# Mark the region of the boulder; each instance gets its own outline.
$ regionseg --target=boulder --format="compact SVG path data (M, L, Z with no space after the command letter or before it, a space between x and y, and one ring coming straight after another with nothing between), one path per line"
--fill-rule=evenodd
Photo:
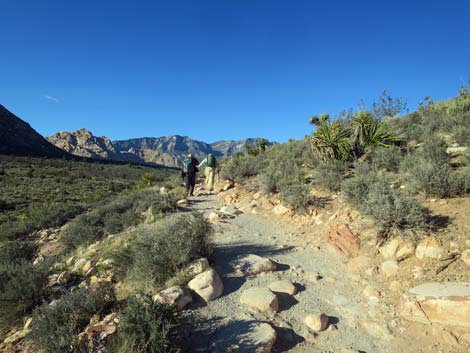
M175 306L177 310L181 310L187 305L192 302L192 298L191 294L188 289L180 286L173 286L158 293L154 295L153 300L166 304L173 305Z
M437 283L429 282L410 289L403 297L400 306L400 313L403 318L411 321L429 324L438 323L438 324L470 328L470 282L455 282Z
M395 237L387 243L379 248L379 251L385 259L392 259L395 255L397 252L398 248L402 242L402 239L398 237Z
M289 213L290 209L280 204L276 206L272 209L272 211L273 213L278 216L281 216L286 214Z
M243 292L240 298L240 303L248 306L262 312L273 313L279 311L279 301L276 295L270 290L266 288L257 287L247 289Z
M277 268L277 264L268 258L264 258L253 254L251 254L239 260L237 265L240 269L245 275L255 275L259 274L263 272L275 271Z
M388 277L394 276L397 272L398 272L399 268L398 264L396 260L390 260L383 262L381 265L381 272Z
M443 253L443 249L440 247L435 239L426 239L422 241L421 241L416 248L416 250L415 254L418 259L430 258L437 259L441 257Z
M271 353L277 338L276 332L270 324L251 320L238 320L225 323L220 328L216 330L214 342L210 348L205 351L216 353L236 352L241 353Z
M190 275L195 276L200 274L210 269L209 261L205 258L201 258L191 262L188 266L188 271Z
M468 249L464 251L461 254L461 260L468 266L470 266L470 249Z
M210 269L198 275L192 280L188 284L189 288L195 292L207 302L215 299L219 297L223 294L223 284L220 278L217 273L214 269Z
M326 239L333 247L336 250L340 253L349 256L355 256L358 254L360 245L358 236L352 233L348 225L346 224L338 224L332 226L326 236Z
M291 281L287 280L281 280L273 282L268 286L270 290L274 292L285 293L290 295L294 295L297 294L297 289L293 283Z
M81 274L82 270L82 269L87 262L89 260L82 258L76 260L72 271L73 273L77 273Z
M318 313L314 314L310 314L305 317L303 321L306 326L310 329L315 332L320 332L326 330L328 327L329 317L323 313Z
M218 214L214 212L211 212L208 217L208 220L211 222L215 222L220 220L220 218Z

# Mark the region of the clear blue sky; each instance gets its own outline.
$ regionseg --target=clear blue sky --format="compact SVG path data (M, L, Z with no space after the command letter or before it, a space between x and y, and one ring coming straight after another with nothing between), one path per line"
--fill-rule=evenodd
M401 1L230 0L170 0L164 1L74 0L0 0L0 102L45 135L85 127L98 135L106 135L113 139L180 134L211 142L221 139L235 139L252 136L262 136L279 141L302 137L312 130L307 121L311 115L326 112L335 114L346 108L355 107L362 98L368 104L386 88L391 95L407 98L412 108L426 95L436 100L455 96L462 82L470 80L470 1Z

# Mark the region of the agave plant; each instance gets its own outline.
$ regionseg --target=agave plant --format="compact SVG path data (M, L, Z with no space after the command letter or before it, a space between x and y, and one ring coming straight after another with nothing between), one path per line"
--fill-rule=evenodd
M329 114L324 114L319 117L313 117L310 121L310 123L316 125L317 128L311 139L311 146L313 154L319 156L322 161L341 160L346 160L349 158L351 147L350 130L347 128L338 120L331 122Z

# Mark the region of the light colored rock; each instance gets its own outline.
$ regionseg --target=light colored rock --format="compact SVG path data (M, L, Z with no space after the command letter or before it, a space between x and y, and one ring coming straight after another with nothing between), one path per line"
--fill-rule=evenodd
M291 281L287 280L279 280L281 281L277 281L273 282L268 286L271 291L276 292L285 293L290 295L294 295L297 294L297 289L294 284Z
M306 272L305 275L305 280L306 280L313 283L317 282L321 279L321 275L317 272L313 272L313 271L311 272Z
M437 259L441 257L443 253L443 249L440 247L435 239L425 239L418 244L415 254L418 259L430 258Z
M364 319L366 320L361 320L359 323L366 332L370 335L374 337L382 339L389 340L393 339L393 336L391 334L390 330L387 326L385 322L383 320L379 321L377 321L369 319Z
M71 257L67 259L66 264L66 265L70 267L71 266L75 264L75 263L78 259L78 257L76 256L71 256Z
M279 301L276 295L270 290L266 288L257 287L247 289L243 292L240 298L240 303L248 306L262 312L273 313L279 311Z
M323 313L318 313L314 314L310 314L305 317L303 321L306 326L310 329L315 332L320 332L325 330L329 327L328 326L329 317Z
M381 265L381 272L388 277L394 276L398 271L399 269L398 262L395 260L390 260L383 262Z
M339 353L359 353L359 351L351 349L344 349L344 348L340 350Z
M464 251L461 254L461 260L468 266L470 266L470 249L468 249Z
M390 283L389 288L391 291L400 292L402 289L402 285L400 281L395 280Z
M364 273L368 276L374 276L379 274L379 268L376 266L375 266L368 268Z
M211 222L215 222L220 220L220 218L218 214L214 212L211 212L208 217L208 220Z
M161 195L166 195L168 194L168 190L167 188L163 186L163 187L160 188L159 191Z
M371 261L371 258L366 256L360 255L348 261L346 266L349 271L356 272L363 271L366 267L370 265Z
M93 266L93 262L90 260L86 261L86 262L81 269L82 273L86 274Z
M286 215L290 210L286 207L281 204L280 204L276 206L272 209L272 211L273 213L278 216Z
M26 330L30 328L33 320L32 318L28 318L25 322L23 329L24 330Z
M260 199L262 195L260 192L256 192L253 196L253 199L256 200Z
M153 300L166 304L173 305L178 309L176 310L181 310L187 305L192 302L192 297L190 292L186 288L179 286L173 286L158 293L154 295Z
M470 328L470 282L457 282L435 283L430 282L410 289L403 297L400 307L400 315L404 318L411 321L430 324L435 323L452 326L456 326Z
M81 258L76 260L72 271L74 273L81 273L82 271L83 266L87 263L88 260L83 258Z
M189 200L185 199L181 199L176 202L176 204L178 207L182 207L183 208L189 206L190 204Z
M235 183L233 181L227 180L222 189L224 191L228 191L228 190L233 188L235 187Z
M220 212L231 217L234 217L239 215L243 213L242 211L234 207L227 206L223 206L220 210Z
M195 276L200 274L210 269L209 261L205 258L201 258L191 262L188 266L188 271L190 275Z
M251 320L239 320L235 322L228 322L216 331L212 346L206 351L216 353L236 352L239 353L271 353L277 338L276 331L267 323L258 322Z
M217 273L214 269L210 269L198 275L192 280L188 283L188 287L195 292L207 302L215 299L219 297L223 294L223 284L220 278Z
M372 300L378 300L380 296L380 292L375 289L375 288L371 286L367 286L363 291L363 294L367 299Z
M405 259L410 257L414 255L415 253L415 246L413 242L409 241L405 241L405 242L401 244L396 254L396 258L402 260L400 259Z
M389 242L383 246L379 247L379 251L385 259L392 259L395 255L397 252L398 248L402 242L403 242L401 238L397 237L396 237L392 239Z
M63 285L69 282L70 282L71 278L71 274L67 271L63 271L62 274L61 272L57 278L57 283Z
M277 267L276 263L269 259L258 256L259 255L250 254L239 261L237 265L240 269L245 275L254 275L259 274L263 272L276 271Z

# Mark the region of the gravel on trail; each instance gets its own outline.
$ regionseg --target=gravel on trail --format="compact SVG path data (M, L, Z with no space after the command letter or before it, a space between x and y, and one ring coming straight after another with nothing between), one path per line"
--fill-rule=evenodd
M296 232L294 225L287 222L280 222L278 218L244 213L232 218L214 222L214 251L211 260L212 265L221 277L224 285L224 293L222 297L208 303L196 302L185 312L186 330L185 339L188 352L220 353L225 352L270 352L270 348L265 350L258 345L265 337L258 337L257 331L264 332L257 324L268 323L275 329L277 340L271 352L340 352L346 349L368 353L395 353L392 337L378 306L368 301L361 293L364 285L345 271L342 257L326 250L319 250L303 246L292 234ZM291 280L296 286L299 292L293 296L277 292L280 303L279 312L274 314L254 312L240 302L240 297L246 289L254 287L267 287L278 280ZM277 271L261 273L255 276L244 275L237 266L239 259L251 254L269 258L278 264ZM201 211L207 216L225 206L214 195L202 195L191 199L191 209ZM306 315L323 313L329 316L329 328L319 333L311 332L303 322Z

